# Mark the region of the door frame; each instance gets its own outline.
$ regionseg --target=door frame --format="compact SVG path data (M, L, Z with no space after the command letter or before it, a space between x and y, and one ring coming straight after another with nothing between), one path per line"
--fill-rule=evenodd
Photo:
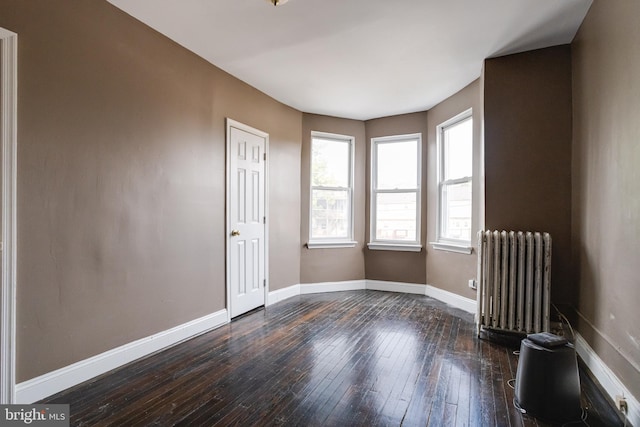
M2 273L0 280L1 294L0 312L2 326L0 330L0 350L3 356L0 366L0 404L14 404L15 398L16 363L16 211L17 165L17 51L18 47L17 34L0 27L0 65L2 69L0 81L0 101L2 105L0 141L2 153L2 199L1 203L2 253L1 257Z
M264 210L265 214L264 247L264 259L265 277L264 296L265 306L268 306L269 280L269 225L270 221L269 206L269 134L257 129L227 117L226 120L226 153L225 157L226 165L225 170L226 182L225 223L225 273L227 321L231 322L231 298L230 261L230 241L229 237L231 232L230 219L230 186L231 172L230 168L231 138L231 128L233 127L255 135L261 137L265 138L265 157L266 155L264 174Z

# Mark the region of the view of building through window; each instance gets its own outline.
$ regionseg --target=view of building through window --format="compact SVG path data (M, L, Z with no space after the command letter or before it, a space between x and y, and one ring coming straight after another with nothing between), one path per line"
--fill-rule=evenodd
M416 216L416 193L378 193L376 201L377 214L376 221L376 240L409 241L417 241Z

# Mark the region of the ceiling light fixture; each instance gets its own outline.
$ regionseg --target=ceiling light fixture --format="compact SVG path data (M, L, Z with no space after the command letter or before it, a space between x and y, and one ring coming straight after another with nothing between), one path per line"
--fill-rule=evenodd
M274 5L275 6L281 5L286 3L289 0L265 0L268 2Z

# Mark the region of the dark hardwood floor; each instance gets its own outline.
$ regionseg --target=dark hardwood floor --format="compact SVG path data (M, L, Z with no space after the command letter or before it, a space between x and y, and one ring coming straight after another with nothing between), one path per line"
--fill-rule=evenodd
M517 357L509 347L476 338L473 316L425 296L371 291L355 291L299 296L248 314L229 324L46 399L46 403L67 403L71 405L71 424L79 426L108 425L116 426L151 425L208 426L212 425L357 426L542 426L547 425L520 413L513 405L514 390L506 383L516 374ZM622 425L592 380L582 372L583 407L587 408L587 424L593 427Z

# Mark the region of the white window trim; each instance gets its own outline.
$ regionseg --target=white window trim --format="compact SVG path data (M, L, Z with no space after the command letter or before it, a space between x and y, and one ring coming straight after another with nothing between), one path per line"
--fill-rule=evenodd
M346 241L318 241L308 242L305 246L309 249L319 249L340 248L351 248L357 246L357 241L350 241L344 240Z
M471 183L473 190L473 176L466 177L448 180L444 181L444 147L443 134L446 129L470 118L473 120L473 112L471 108L444 122L437 126L437 176L438 180L437 189L438 194L437 215L437 241L430 243L434 249L439 250L467 254L471 254L473 251L472 241L453 239L442 237L443 214L442 209L443 205L442 198L442 186L447 185L458 184L466 182Z
M470 245L450 243L438 242L430 242L433 248L437 250L446 251L464 254L472 254L474 249Z
M422 245L418 244L402 243L404 244L394 243L381 243L368 243L367 246L370 250L381 250L392 251L415 252L420 252L422 249Z
M313 168L313 158L312 154L313 138L319 138L328 139L349 143L349 185L347 189L349 208L349 216L347 237L333 238L312 238L313 226L313 192L314 188L312 175L310 176L309 207L309 239L306 246L309 249L347 248L354 247L358 244L354 239L354 165L355 137L351 136L317 131L312 131L310 142L310 167L309 172L311 175ZM344 190L344 188L328 187L317 186L316 189L335 190Z
M422 206L421 202L422 196L421 192L422 174L422 133L408 134L371 138L371 164L370 187L370 241L366 246L371 250L385 250L396 251L419 252L422 250L421 239L421 210ZM377 213L375 207L376 193L406 193L414 190L416 194L416 241L411 241L391 240L375 239L375 228L377 220ZM408 140L417 140L417 180L416 189L376 190L377 184L376 180L377 174L377 144L384 143L407 141Z

